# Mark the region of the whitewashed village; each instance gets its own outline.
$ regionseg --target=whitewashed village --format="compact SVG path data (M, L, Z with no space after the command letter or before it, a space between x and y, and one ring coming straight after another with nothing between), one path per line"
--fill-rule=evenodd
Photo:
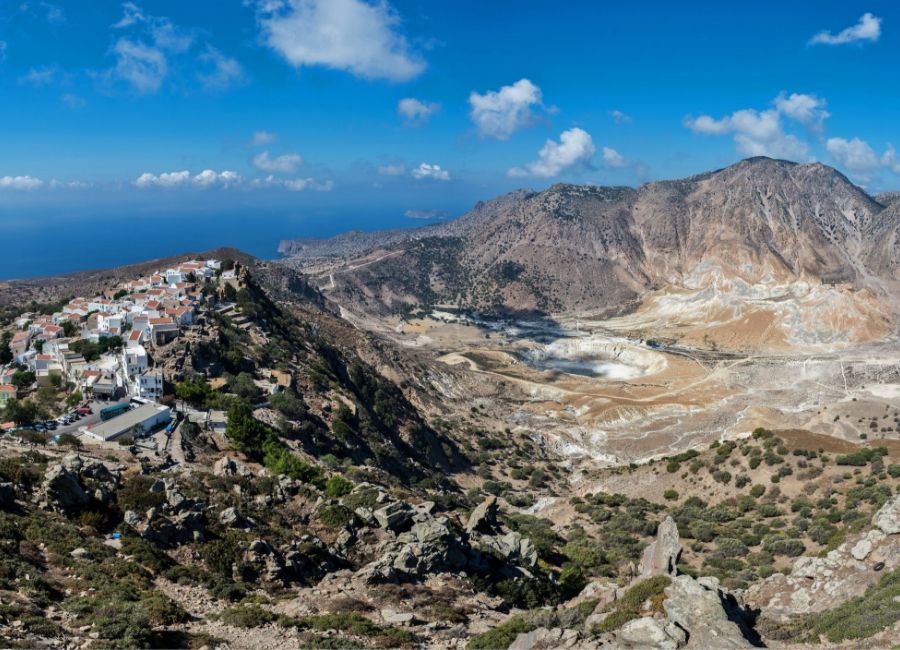
M176 413L172 401L162 404L166 377L164 367L153 361L177 340L195 335L205 310L214 309L223 314L234 309L233 296L238 285L234 261L190 260L176 266L111 286L99 296L73 298L52 313L23 313L14 320L12 331L5 334L11 360L0 368L0 426L5 433L35 432L54 444L66 439L69 444L129 444L159 432L170 434L180 418L186 415L207 429L224 428L226 418L223 412L191 412L182 405L181 413Z

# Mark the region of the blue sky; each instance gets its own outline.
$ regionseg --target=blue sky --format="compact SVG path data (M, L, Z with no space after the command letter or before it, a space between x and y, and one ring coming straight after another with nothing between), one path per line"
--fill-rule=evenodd
M558 181L636 185L649 180L686 176L757 154L830 163L872 191L900 188L900 123L896 118L900 52L900 11L890 3L714 2L451 2L336 0L258 0L108 2L0 0L0 231L18 222L58 216L196 214L199 220L222 211L260 216L314 215L336 233L346 224L371 228L460 213L474 202L519 187L541 188Z

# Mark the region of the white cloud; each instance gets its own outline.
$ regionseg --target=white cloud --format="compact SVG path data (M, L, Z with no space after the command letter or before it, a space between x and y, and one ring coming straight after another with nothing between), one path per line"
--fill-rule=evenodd
M85 189L93 186L89 183L81 181L60 181L56 179L52 179L48 184L49 189L74 189L76 190Z
M816 132L821 132L824 127L824 120L831 116L825 109L826 101L813 95L794 93L788 96L783 92L776 97L774 102L777 110L789 118L799 122Z
M837 137L826 140L826 148L836 162L851 172L862 173L871 171L878 167L880 162L877 156L868 143L858 138L848 140Z
M206 50L198 56L198 61L206 68L200 71L197 76L205 90L210 91L224 90L244 82L245 78L245 73L242 65L235 59L225 55L211 45L207 45Z
M265 130L259 130L254 133L251 142L252 146L258 146L271 143L275 141L276 137L274 133L269 132Z
M710 135L721 135L726 133L730 130L730 126L728 118L724 118L717 120L707 115L702 115L696 118L688 117L684 119L684 126L696 133L700 133Z
M195 185L206 188L218 185L225 187L229 187L239 184L241 180L240 175L233 171L227 170L218 173L210 169L206 169L194 176L192 181Z
M885 152L882 156L881 163L891 171L896 174L900 174L900 161L898 158L897 153L893 145L889 143L886 148Z
M704 114L698 117L685 117L683 125L696 133L711 135L732 134L737 151L745 156L765 156L798 160L809 160L809 147L806 142L785 130L782 118L805 126L813 132L821 132L830 113L824 110L825 101L812 95L780 93L773 101L774 108L759 111L755 109L741 109L719 119Z
M398 103L398 113L405 118L407 122L416 125L420 125L424 123L435 113L441 108L439 103L424 102L414 98L403 98Z
M4 189L23 190L28 191L40 188L44 185L44 181L38 178L25 175L27 176L4 176L0 177L0 189Z
M46 18L49 23L60 23L65 22L66 19L64 10L61 6L47 2L42 2L41 5L46 12Z
M59 5L43 0L39 1L29 0L21 0L18 4L18 9L21 14L27 14L34 17L44 18L49 23L53 24L60 23L64 23L66 20L64 9Z
M176 25L169 18L149 15L133 2L126 2L123 6L123 17L111 27L119 34L110 48L109 54L114 60L113 66L96 76L112 86L123 85L138 94L149 94L158 92L173 70L193 68L196 79L204 90L211 91L224 89L240 83L245 79L244 69L238 61L224 54L198 36L196 32L185 30Z
M612 117L616 124L628 124L632 122L632 117L617 109L614 109L607 112Z
M624 167L627 163L626 159L618 152L614 149L607 147L602 147L602 156L604 163L607 167L616 168Z
M272 158L267 150L258 154L253 158L252 162L254 166L263 171L271 173L293 173L303 162L303 158L297 153L285 154Z
M169 188L193 186L201 188L207 188L215 186L230 187L240 184L241 178L236 172L227 170L220 172L208 169L200 172L194 176L186 170L156 174L147 172L143 173L133 183L140 188L149 188L154 187Z
M316 191L327 192L332 190L334 186L334 182L331 179L323 182L316 181L311 178L306 178L302 179L289 180L284 182L284 187L290 191L303 191L307 189L311 189Z
M141 9L134 2L125 2L122 7L123 9L123 16L118 22L113 25L113 28L118 29L125 28L144 21L145 17Z
M881 33L881 23L882 19L867 12L859 19L858 23L844 29L837 34L833 34L826 30L819 32L810 39L809 44L816 44L837 45L863 41L875 42L879 40Z
M158 48L124 38L120 38L113 46L113 51L116 61L115 65L109 72L110 77L127 82L136 93L146 94L158 91L168 73L168 63L164 52Z
M334 183L332 180L318 181L312 178L286 179L277 178L272 175L262 179L254 179L251 183L251 187L256 188L282 188L294 192L309 190L324 192L331 191L334 187Z
M60 74L60 70L58 66L54 65L46 65L48 66L31 67L24 76L20 77L19 81L37 87L46 86L54 82Z
M85 107L87 104L86 100L82 97L78 95L70 93L66 93L61 96L61 100L68 108L77 109Z
M7 42L5 41L0 40L0 62L1 62L5 61L6 57L7 46Z
M385 164L377 167L377 172L382 175L393 176L400 176L406 174L406 167L402 164Z
M398 30L400 17L385 0L370 4L361 0L260 0L258 7L258 18L265 43L295 67L318 65L346 71L364 78L403 81L417 77L427 66L419 55L412 51L406 39Z
M163 173L158 175L147 172L141 174L135 181L135 185L142 188L151 187L174 187L186 184L190 181L190 172L186 171L171 172Z
M416 180L430 179L444 181L450 181L450 175L448 171L441 168L439 165L422 162L418 167L411 170L411 174Z
M503 140L507 139L516 131L533 123L535 117L534 110L543 107L541 89L527 79L523 78L511 85L502 87L499 91L491 91L481 94L473 91L468 98L471 107L470 116L482 136Z
M559 143L548 139L538 154L538 160L534 161L523 167L514 167L508 171L508 175L513 177L524 176L552 177L570 169L588 166L596 151L592 138L589 133L579 128L573 128L561 133Z

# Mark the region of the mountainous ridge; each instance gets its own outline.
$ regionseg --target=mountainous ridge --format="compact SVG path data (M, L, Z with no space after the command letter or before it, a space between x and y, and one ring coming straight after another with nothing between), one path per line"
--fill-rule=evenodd
M773 299L783 287L799 282L831 288L853 302L859 292L893 295L898 277L897 248L900 241L900 203L885 206L831 167L818 163L804 164L759 157L683 179L650 182L638 188L555 184L541 192L516 191L482 203L455 221L412 231L406 239L377 240L368 248L324 263L301 256L285 260L315 276L332 299L340 304L391 313L429 305L453 305L493 313L595 314L632 311L646 294L666 287L696 289L718 284L733 292L733 281L753 287L759 298ZM885 308L892 311L895 301L887 299Z

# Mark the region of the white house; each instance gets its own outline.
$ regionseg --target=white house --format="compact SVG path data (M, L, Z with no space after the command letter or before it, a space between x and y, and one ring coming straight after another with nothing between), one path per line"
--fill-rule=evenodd
M163 396L163 377L161 371L156 370L152 371L148 370L137 376L132 383L132 392L137 396L146 399L157 401Z
M126 347L123 353L123 367L128 377L132 377L140 374L149 368L149 359L145 348L141 345Z
M127 338L126 339L126 347L131 348L131 347L142 346L144 331L140 329L132 329Z
M110 312L114 311L115 307L112 301L102 298L93 298L88 303L88 310L92 312L110 313Z
M182 273L179 269L167 269L165 272L166 284L172 285L173 284L180 283L184 281L184 277Z

